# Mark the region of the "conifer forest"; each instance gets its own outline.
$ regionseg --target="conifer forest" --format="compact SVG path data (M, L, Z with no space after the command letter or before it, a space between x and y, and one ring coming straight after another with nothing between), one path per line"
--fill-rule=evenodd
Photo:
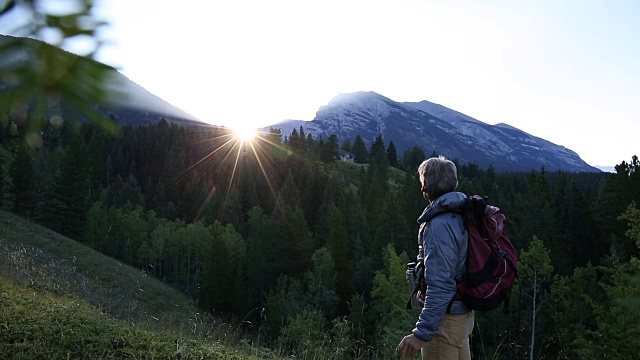
M302 354L312 347L325 347L339 358L393 358L397 343L413 329L419 310L404 308L409 296L405 265L417 255L417 218L428 203L422 197L416 168L429 155L417 147L398 154L393 143L379 136L368 148L361 139L315 138L301 127L286 135L274 128L250 141L239 141L227 128L182 127L164 120L152 125L120 127L110 132L92 123L46 123L39 132L41 140L38 146L26 145L24 130L4 114L0 119L0 196L2 208L53 230L153 276L189 295L204 311L240 324L242 330L290 353ZM519 273L508 309L476 314L476 326L472 335L473 356L480 359L573 359L634 358L640 345L640 163L635 155L619 160L615 173L548 172L543 168L524 173L502 173L457 160L460 192L484 195L507 216L507 231L519 254ZM340 149L355 154L355 163L340 160Z

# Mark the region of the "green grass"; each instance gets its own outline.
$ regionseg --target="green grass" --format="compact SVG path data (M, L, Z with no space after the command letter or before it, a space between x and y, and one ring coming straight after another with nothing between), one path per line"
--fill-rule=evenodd
M161 333L130 326L123 322L114 319L81 301L41 294L27 288L11 284L2 278L0 284L0 332L2 339L0 346L0 358L6 359L127 358L195 358L242 359L247 357L221 346L174 335L167 332Z
M274 359L278 357L242 338L237 326L198 312L188 297L142 272L103 255L72 240L4 211L0 211L0 358L51 359L115 358L254 359Z

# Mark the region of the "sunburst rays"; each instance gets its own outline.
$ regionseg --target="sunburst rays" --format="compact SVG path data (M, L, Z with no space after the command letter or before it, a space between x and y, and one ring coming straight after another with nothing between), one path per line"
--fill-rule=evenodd
M210 203L216 192L221 190L220 183L229 183L224 189L222 212L227 205L233 188L238 185L238 176L240 168L244 162L249 162L246 166L257 166L272 196L276 198L276 192L269 174L269 167L273 167L273 151L282 151L291 154L280 142L272 139L275 135L269 132L261 132L257 130L250 132L238 132L225 128L213 127L217 133L213 136L201 140L196 144L190 144L194 146L201 146L211 142L212 147L204 156L181 173L180 177L184 177L195 171L204 170L209 172L213 171L217 176L207 182L207 195L198 208L194 221L202 217L207 207Z

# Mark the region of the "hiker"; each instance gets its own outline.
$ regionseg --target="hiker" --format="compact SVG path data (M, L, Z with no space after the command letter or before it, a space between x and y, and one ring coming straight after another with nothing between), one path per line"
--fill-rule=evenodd
M398 346L397 350L401 357L409 356L414 359L420 349L422 350L422 359L471 359L470 353L469 338L474 326L474 311L469 309L462 301L453 300L456 293L457 281L461 280L466 268L468 237L462 214L449 211L461 206L467 195L455 191L458 185L456 165L442 156L424 160L418 170L423 195L429 204L418 219L420 225L418 238L419 248L417 266L425 266L426 290L423 307L416 325L411 334L404 337Z

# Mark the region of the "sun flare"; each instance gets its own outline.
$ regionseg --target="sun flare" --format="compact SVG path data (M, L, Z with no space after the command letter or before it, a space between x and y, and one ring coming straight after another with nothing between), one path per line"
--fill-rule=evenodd
M238 127L233 127L234 134L237 139L243 142L251 142L256 136L258 131L256 128L249 126L236 126Z

